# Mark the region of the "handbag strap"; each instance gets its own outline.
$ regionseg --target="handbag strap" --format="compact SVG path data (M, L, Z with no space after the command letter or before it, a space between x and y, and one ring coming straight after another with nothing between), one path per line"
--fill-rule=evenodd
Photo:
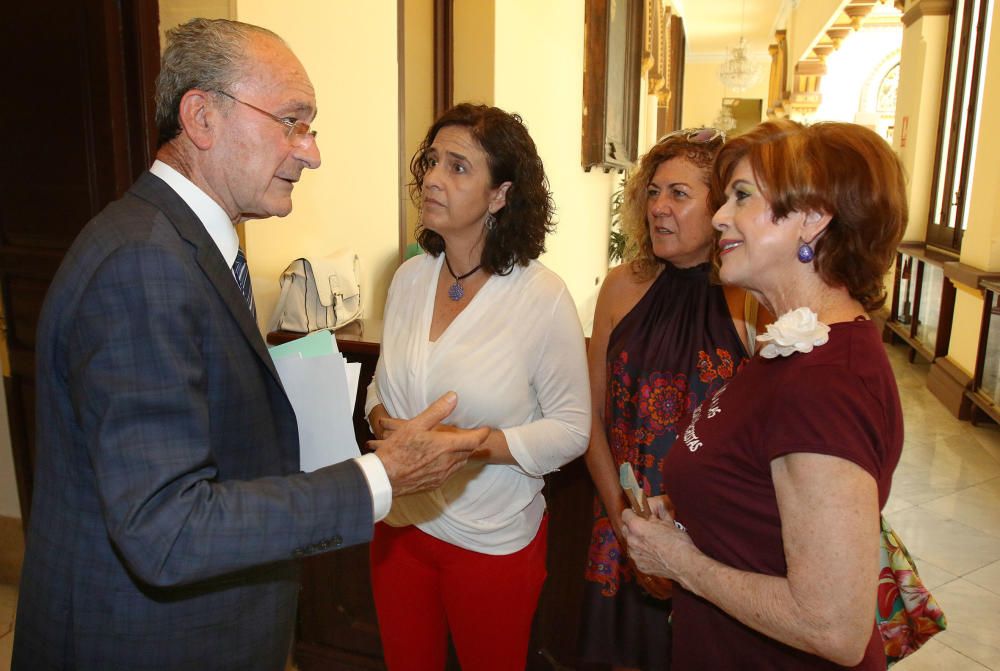
M275 331L279 326L293 281L280 282L281 287L281 291L271 317L267 331L269 333Z

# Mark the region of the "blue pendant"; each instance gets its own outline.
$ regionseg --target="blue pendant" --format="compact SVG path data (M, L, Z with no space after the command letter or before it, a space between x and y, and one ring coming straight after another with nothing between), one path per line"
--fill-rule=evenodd
M456 301L461 300L464 296L464 289L461 284L456 281L448 288L448 295L451 300Z

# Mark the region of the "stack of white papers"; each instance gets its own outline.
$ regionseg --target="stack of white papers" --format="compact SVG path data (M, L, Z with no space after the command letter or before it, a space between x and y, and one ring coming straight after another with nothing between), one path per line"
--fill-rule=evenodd
M348 363L339 351L333 334L328 330L314 332L304 337L269 349L271 356L296 416L300 447L300 470L310 472L360 455L354 432L352 418L356 400L361 368L361 363Z

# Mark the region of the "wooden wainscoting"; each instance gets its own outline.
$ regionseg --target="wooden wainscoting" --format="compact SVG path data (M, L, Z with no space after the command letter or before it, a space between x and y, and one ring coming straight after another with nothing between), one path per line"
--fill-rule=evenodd
M21 518L0 516L0 584L15 584L19 583L25 548L22 522Z
M972 378L946 357L938 357L931 364L927 378L927 387L942 404L958 419L965 420L970 419L971 409L971 402L965 392L971 388Z

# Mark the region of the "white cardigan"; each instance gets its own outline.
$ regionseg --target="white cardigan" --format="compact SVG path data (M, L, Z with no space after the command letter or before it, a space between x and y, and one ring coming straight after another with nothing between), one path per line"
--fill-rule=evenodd
M387 299L381 353L366 403L366 413L381 402L391 417L412 418L449 389L458 393L458 407L445 422L463 428L488 427L502 429L517 465L469 463L437 490L396 498L386 522L394 526L415 525L428 534L463 548L493 555L511 554L525 547L536 535L545 509L542 475L557 469L586 451L590 428L590 398L584 339L574 304L562 280L536 260L525 267L517 266L506 276L492 275L436 342L429 342L435 292L444 257L424 254L405 262L394 275Z

